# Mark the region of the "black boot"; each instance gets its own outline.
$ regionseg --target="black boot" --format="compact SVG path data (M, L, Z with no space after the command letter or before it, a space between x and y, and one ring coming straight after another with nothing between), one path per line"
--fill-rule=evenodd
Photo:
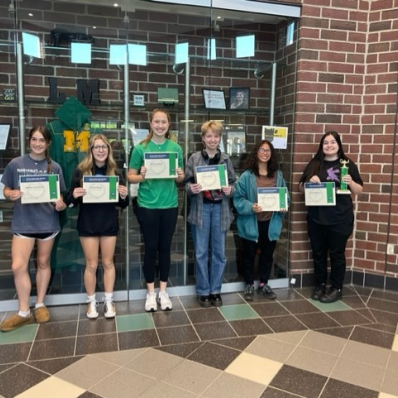
M342 297L342 291L343 290L332 287L328 290L328 292L323 295L319 300L322 303L332 303L337 301L341 299Z
M317 285L313 290L311 295L311 299L316 301L320 300L323 295L324 295L326 290L326 285L324 284L320 284L322 285Z

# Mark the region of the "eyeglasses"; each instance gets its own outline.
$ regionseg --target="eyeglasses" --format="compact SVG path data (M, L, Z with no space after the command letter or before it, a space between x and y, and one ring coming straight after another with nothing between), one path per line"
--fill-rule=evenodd
M266 153L271 153L271 150L270 149L260 148L258 151L258 152L263 154Z
M104 151L108 149L108 146L104 145L96 145L92 147L93 150L98 151L102 150Z

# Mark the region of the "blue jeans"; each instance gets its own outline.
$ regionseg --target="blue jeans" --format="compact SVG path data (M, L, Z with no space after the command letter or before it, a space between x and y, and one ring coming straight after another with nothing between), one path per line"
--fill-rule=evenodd
M222 280L226 265L225 246L226 231L221 231L221 204L215 204L203 203L203 219L202 228L192 224L192 234L195 251L196 267L196 287L198 295L202 295L217 294L221 292Z

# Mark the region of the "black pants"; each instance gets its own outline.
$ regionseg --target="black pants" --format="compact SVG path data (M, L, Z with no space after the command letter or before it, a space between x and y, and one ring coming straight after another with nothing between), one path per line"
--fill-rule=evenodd
M343 227L344 233L340 232L338 226L332 224L331 226L318 224L309 217L307 217L308 227L308 232L312 248L315 279L315 285L326 284L328 275L327 272L327 257L329 253L331 267L330 276L330 283L332 287L342 289L345 275L346 267L345 248L352 231L348 235Z
M247 284L253 284L254 280L254 266L257 250L260 249L259 261L260 283L268 283L273 263L273 253L274 253L277 241L270 241L268 237L268 232L270 220L266 221L258 222L259 237L258 242L252 241L253 240L242 239L243 249L243 253L244 277Z
M171 245L174 232L176 225L178 214L178 208L160 209L150 209L142 207L137 207L136 215L142 231L145 246L145 250L143 270L146 282L153 283L155 279L155 271L157 256L158 258L160 273L160 281L167 282L169 275L171 260Z

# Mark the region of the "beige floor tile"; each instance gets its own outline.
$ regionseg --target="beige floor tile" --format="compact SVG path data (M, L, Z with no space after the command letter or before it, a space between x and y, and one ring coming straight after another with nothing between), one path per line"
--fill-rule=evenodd
M384 369L387 367L388 360L390 356L390 350L372 345L356 342L358 341L349 340L346 345L340 357L350 359L354 361L363 362Z
M377 391L380 391L380 389L385 371L383 369L360 362L352 361L345 358L339 358L335 368L332 372L331 377L336 379L342 381Z
M141 348L143 349L138 349L121 351L109 352L97 354L91 354L92 357L101 359L112 363L116 365L123 366L148 350L148 348Z
M49 378L20 394L16 398L55 398L53 397L62 398L76 398L83 394L86 390L65 381L53 376Z
M200 395L198 395L171 385L167 384L163 382L155 382L155 384L153 385L140 396L140 398L196 398Z
M185 390L198 394L200 394L219 377L222 371L189 360L185 360L170 371L162 381Z
M261 384L247 380L241 378L231 374L223 373L220 377L215 380L211 385L201 396L201 398L219 398L223 397L234 398L257 398L261 395L265 388L264 384Z
M266 336L260 336L255 339L245 351L246 353L250 353L261 357L270 359L275 361L284 363L294 350L296 347L296 345L273 339L271 339Z
M279 371L283 364L275 361L244 352L238 357L226 368L226 372L267 386Z
M343 349L347 341L348 340L337 337L313 331L308 331L299 345L310 349L330 354L334 356L339 356Z
M324 376L329 377L339 357L322 352L313 350L303 347L297 347L297 348L288 359L285 363L288 365L301 369L309 371Z
M163 379L165 376L181 362L183 361L183 358L157 350L149 349L144 353L136 358L125 366L125 368L136 371L136 372L150 377L154 377L159 380Z
M280 341L296 345L300 343L300 342L303 338L303 337L309 332L305 330L303 331L286 332L271 334L267 335L267 337Z
M83 388L88 389L90 388L105 378L110 374L116 371L119 367L101 359L98 359L94 357L88 356L62 370L56 374L57 377Z
M384 380L380 391L390 394L397 396L398 396L398 369L394 369L396 370L387 370L385 374Z
M392 351L390 353L390 357L388 362L387 369L390 370L394 371L398 371L398 352Z
M91 392L105 398L134 398L140 396L156 382L156 380L136 373L127 369L122 368L107 377L90 389Z
M398 396L384 393L382 392L380 392L378 398L398 398Z
M392 350L396 352L398 352L398 334L396 334L393 342Z

